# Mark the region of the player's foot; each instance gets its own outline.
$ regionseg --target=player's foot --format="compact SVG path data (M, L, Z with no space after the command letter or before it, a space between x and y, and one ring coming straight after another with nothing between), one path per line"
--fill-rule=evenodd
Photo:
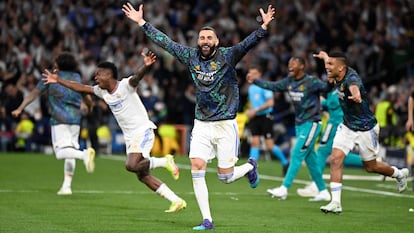
M302 197L314 197L318 195L319 193L319 191L315 183L313 182L307 185L303 188L301 188L297 189L297 194Z
M179 169L177 165L176 165L174 161L174 157L170 154L166 154L165 157L167 161L166 168L171 174L174 180L178 180L179 178Z
M88 148L86 151L86 155L84 160L84 164L88 173L93 173L95 168L95 160L94 162L95 156L95 150L92 148Z
M63 185L57 193L57 195L72 195L72 191L70 187L63 187Z
M286 188L282 186L272 189L267 189L267 193L271 195L273 199L275 197L276 197L280 199L281 200L285 200L287 197L288 193Z
M321 206L320 209L322 212L327 213L331 213L340 214L342 213L342 209L341 205L337 202L330 202L330 203L324 206Z
M187 204L183 199L181 199L178 201L172 202L168 210L165 210L166 213L170 213L177 212L181 210L186 208Z
M251 164L253 167L253 169L246 174L247 177L249 181L251 189L252 188L256 188L258 186L260 179L257 169L257 163L255 159L251 158L249 158L247 162Z
M331 201L331 196L327 189L324 190L320 192L319 193L319 194L314 197L309 199L310 202L327 201Z
M398 191L401 193L407 189L407 179L409 174L409 170L406 168L404 168L400 170L400 172L402 176L401 178L396 177Z
M209 230L214 229L214 223L207 219L204 219L202 223L200 225L193 227L193 230Z

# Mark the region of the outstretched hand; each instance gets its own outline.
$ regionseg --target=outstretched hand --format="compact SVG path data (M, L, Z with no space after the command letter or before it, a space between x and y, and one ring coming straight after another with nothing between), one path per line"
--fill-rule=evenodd
M150 66L155 62L157 58L155 54L151 51L148 51L147 53L143 51L141 54L144 58L144 62L145 66Z
M139 7L138 11L134 8L132 4L128 2L129 3L124 4L122 8L122 10L127 17L133 21L137 23L141 26L144 24L145 24L145 22L143 18L143 4L140 4Z
M263 21L262 28L263 26L263 29L267 30L267 27L270 22L274 19L275 15L275 8L271 5L269 5L267 11L268 12L264 12L264 11L261 7L259 10L260 13Z
M321 51L318 53L313 54L313 57L321 59L325 61L326 63L329 57L328 55L325 51Z
M58 82L58 75L56 69L53 73L46 69L45 69L44 73L41 75L43 76L42 81L45 83L43 84L56 83Z

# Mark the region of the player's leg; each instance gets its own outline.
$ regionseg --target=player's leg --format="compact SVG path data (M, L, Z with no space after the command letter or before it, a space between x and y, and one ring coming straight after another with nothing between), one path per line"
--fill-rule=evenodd
M359 152L363 162L363 165L366 171L372 173L376 173L391 177L396 179L397 183L397 191L401 192L405 191L407 187L407 178L409 174L409 170L407 168L399 169L395 167L392 167L385 163L380 161L376 161L376 157L379 151L379 145L378 138L373 138L372 135L379 135L379 128L378 123L374 128L369 131L358 132L359 136L358 142L359 148Z
M189 156L191 164L191 171L193 186L194 195L195 195L197 203L203 219L203 223L208 221L208 222L212 223L213 219L211 214L209 202L209 195L205 177L206 174L207 162L208 161L214 158L214 149L211 143L211 129L210 124L201 121L195 120L194 122L194 126L191 133L192 135L190 143L190 147ZM204 226L200 225L195 227L197 229Z
M51 133L53 146L55 153L56 159L76 159L83 160L86 170L90 173L94 171L95 167L94 159L95 157L95 151L92 147L84 150L79 150L79 139L80 125L74 125L60 124L51 126Z
M185 208L187 203L181 198L176 195L167 185L157 178L150 174L150 157L149 152L150 152L154 142L154 134L152 129L148 129L141 135L137 135L135 139L127 143L127 153L126 168L127 170L136 174L139 181L145 184L149 188L171 202L170 209L166 210L166 212L175 212Z

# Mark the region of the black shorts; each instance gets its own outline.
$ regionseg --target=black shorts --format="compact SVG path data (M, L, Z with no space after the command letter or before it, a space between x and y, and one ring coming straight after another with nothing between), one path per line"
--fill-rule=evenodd
M250 120L249 124L249 128L251 132L252 136L263 136L267 139L269 138L273 138L273 116L270 114L265 114L267 115L256 116Z

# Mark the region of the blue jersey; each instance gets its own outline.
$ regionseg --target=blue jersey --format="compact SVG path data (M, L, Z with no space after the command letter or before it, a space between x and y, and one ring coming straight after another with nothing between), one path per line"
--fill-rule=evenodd
M299 125L305 122L309 122L311 121L315 122L321 120L320 109L320 94L331 90L331 86L319 79L311 75L305 74L303 78L299 80L295 80L294 78L289 76L279 81L274 82L261 80L255 80L254 83L263 88L271 90L275 92L287 92L291 98L295 108L295 124Z
M366 91L363 85L362 81L356 71L349 67L347 67L347 71L344 78L340 81L336 83L336 87L340 101L341 107L344 113L343 123L349 128L356 131L366 131L371 129L378 123L374 115L371 111L369 105ZM351 94L349 88L352 85L357 85L360 91L362 102L360 104L348 99Z
M176 58L182 63L187 66L196 89L196 97L195 118L202 121L214 121L231 119L235 119L239 103L239 91L235 66L248 51L259 42L261 38L264 38L266 31L260 27L241 42L231 47L219 47L213 57L208 60L202 59L198 49L189 47L176 43L163 33L148 23L145 23L142 28L147 36L155 43L164 49Z
M341 108L338 96L338 94L336 90L332 90L332 91L328 93L326 99L322 100L321 102L322 108L328 112L329 116L328 122L332 123L333 125L337 125L343 122L343 112Z
M257 109L265 104L268 100L273 98L273 92L269 90L260 87L254 84L251 84L248 89L248 95L252 110L253 109ZM266 109L256 113L256 116L267 115L265 114L272 113L274 107L270 107Z
M48 91L49 108L50 116L51 114L50 123L51 125L64 124L73 124L80 125L81 117L81 112L80 108L82 100L82 96L81 94L63 86L57 83L53 83L45 85L43 82L39 82L36 88L40 90L42 93ZM75 72L59 71L59 78L66 80L77 82L81 82L81 78L80 74Z

